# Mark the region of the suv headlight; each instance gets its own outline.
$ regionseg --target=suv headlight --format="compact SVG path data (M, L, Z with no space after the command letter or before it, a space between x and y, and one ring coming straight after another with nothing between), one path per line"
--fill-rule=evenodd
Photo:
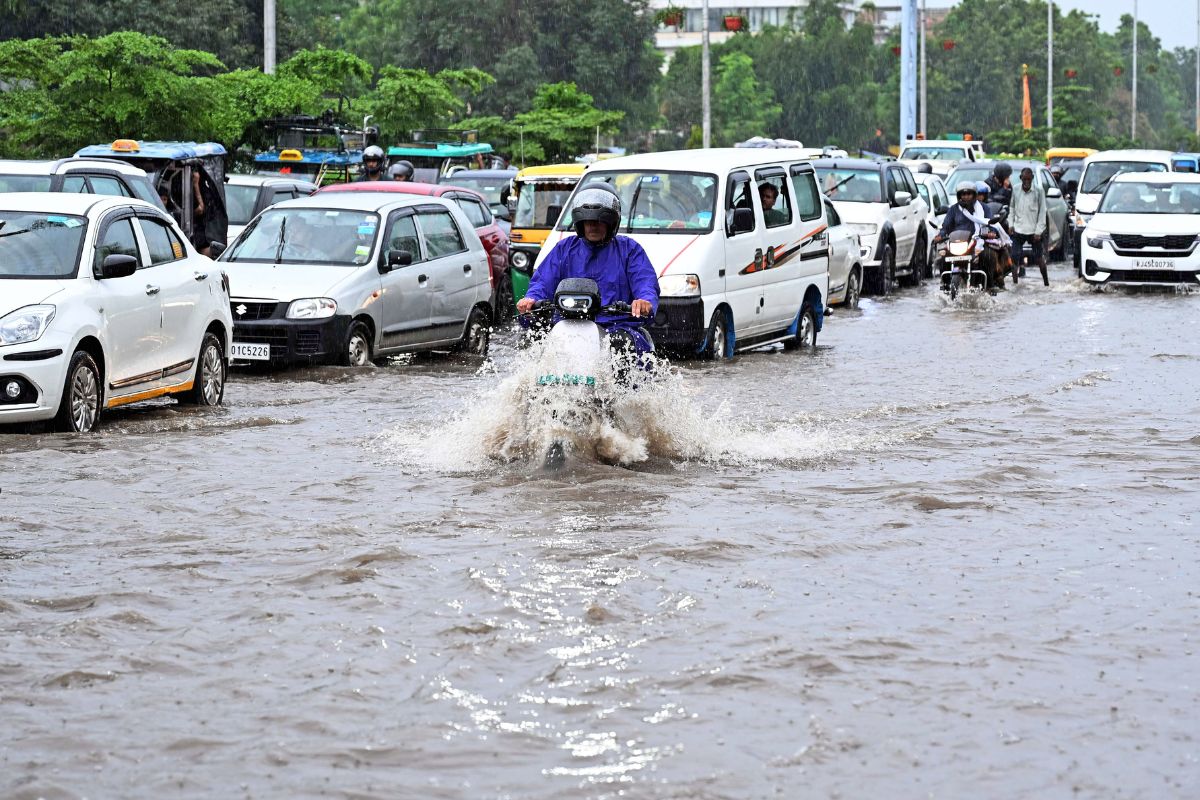
M291 302L286 313L286 319L318 319L332 317L337 309L337 302L328 298L303 298Z
M35 341L42 336L55 316L56 306L48 304L26 306L16 310L0 319L0 345L9 345L26 343Z
M871 223L846 223L849 228L859 234L860 236L871 237L875 236L878 230L878 226Z
M1077 211L1073 214L1073 224L1077 227L1081 228L1087 225L1091 215L1087 215Z
M701 288L699 276L695 274L673 274L659 277L660 295L673 297L688 296L701 296Z
M1090 247L1099 249L1103 247L1103 242L1114 242L1110 234L1101 232L1087 234L1087 243Z

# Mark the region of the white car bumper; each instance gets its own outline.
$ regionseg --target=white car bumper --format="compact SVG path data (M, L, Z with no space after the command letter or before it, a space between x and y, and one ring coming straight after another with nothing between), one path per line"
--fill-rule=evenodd
M31 343L0 347L0 425L49 419L57 413L71 354L70 343L43 339ZM14 400L8 396L7 387L14 382L21 386L23 392Z
M1089 236L1085 229L1080 246L1080 263L1084 280L1089 283L1103 285L1142 286L1176 286L1182 284L1200 285L1200 243L1191 244L1186 250L1168 250L1161 247L1129 248L1122 247L1120 241L1100 240Z

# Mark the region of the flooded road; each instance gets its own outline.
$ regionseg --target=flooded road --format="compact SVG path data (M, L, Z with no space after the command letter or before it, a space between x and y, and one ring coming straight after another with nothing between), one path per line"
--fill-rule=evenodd
M881 797L1193 798L1200 788L1200 295L1091 293L1055 267L1050 290L1028 283L974 309L947 308L931 285L830 317L815 353L753 352L722 365L686 364L643 404L657 417L650 441L618 443L627 466L576 454L560 474L541 473L535 459L495 460L495 433L520 415L500 386L525 357L499 334L490 366L443 356L399 361L380 368L235 375L216 414L155 404L110 415L98 435L0 435L0 797L654 798Z

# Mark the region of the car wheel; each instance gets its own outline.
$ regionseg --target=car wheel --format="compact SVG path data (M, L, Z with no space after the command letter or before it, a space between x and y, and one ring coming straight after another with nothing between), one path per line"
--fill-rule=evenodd
M726 315L723 310L719 309L713 313L708 327L706 339L707 343L703 355L706 360L720 360L728 358L732 355L728 342L729 332Z
M84 433L92 431L99 420L101 409L102 386L99 369L91 355L85 351L79 350L72 355L67 372L62 395L55 419L55 429L63 431L77 433Z
M180 403L212 407L221 405L226 379L226 366L220 341L213 333L207 332L203 338L199 352L196 374L191 389L179 395Z
M874 287L875 293L881 296L887 296L892 292L895 276L895 260L894 251L890 243L885 245L881 252L880 264Z
M487 313L481 307L476 307L472 311L468 319L463 338L457 349L470 355L486 358L489 349L491 326Z
M914 251L910 265L911 273L908 279L908 284L914 287L919 286L924 276L926 267L927 245L923 239L918 239Z
M810 303L805 302L802 306L799 316L796 333L794 337L784 342L785 349L790 350L815 348L817 335L815 311Z
M494 319L497 324L508 322L515 317L515 301L511 275L510 271L505 271L499 282L496 293Z
M369 331L366 325L358 320L351 325L348 335L341 362L343 366L363 367L371 362L371 343Z
M858 267L853 267L850 272L847 279L847 285L844 303L849 309L858 309L861 293L861 279Z

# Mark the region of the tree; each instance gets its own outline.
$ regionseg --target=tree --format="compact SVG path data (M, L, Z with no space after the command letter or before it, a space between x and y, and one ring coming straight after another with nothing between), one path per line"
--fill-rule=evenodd
M530 111L517 115L509 122L495 116L466 119L462 124L478 130L484 136L495 142L508 142L515 157L520 160L549 163L567 161L592 150L592 145L598 133L609 134L616 131L623 117L623 112L598 110L593 98L572 83L545 84L537 89Z
M361 95L374 75L371 66L361 58L345 51L328 49L318 46L317 50L304 50L297 53L278 67L280 75L297 79L317 86L325 96L338 101L337 112L343 112L343 104L349 109L351 99Z
M427 126L444 126L462 115L467 107L467 98L475 95L494 82L494 78L479 70L444 70L433 76L422 70L385 67L373 91L362 99L364 106L374 117L375 123L386 133L396 137L402 136L412 129Z
M739 141L769 132L782 111L781 106L775 102L770 87L761 85L755 75L753 58L743 53L730 53L721 57L716 69L716 79L713 89L714 144L731 146Z

